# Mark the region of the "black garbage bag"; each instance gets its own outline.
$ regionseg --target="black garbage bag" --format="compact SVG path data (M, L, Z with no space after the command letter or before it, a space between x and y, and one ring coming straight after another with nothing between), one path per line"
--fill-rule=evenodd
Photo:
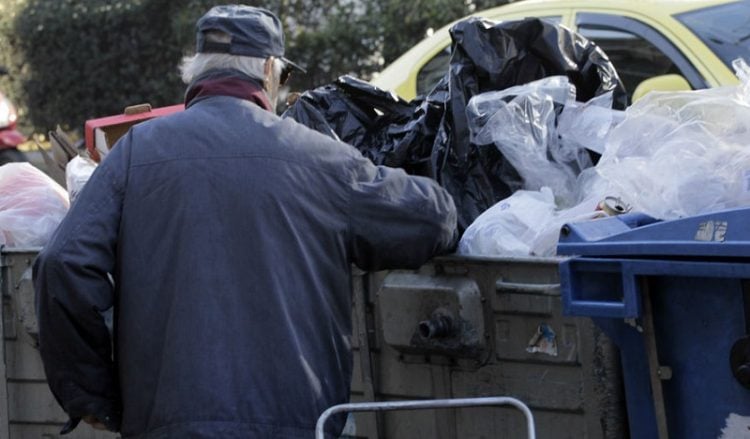
M616 108L624 108L626 104L626 92L613 66L600 48L580 35L560 26L538 19L531 19L497 24L474 18L457 23L451 30L452 43L452 55L448 74L430 94L448 93L443 119L432 149L433 161L437 166L435 179L451 192L459 210L459 223L463 231L482 212L497 202L509 196L521 186L520 177L494 148L479 148L471 143L466 107L470 99L477 94L523 84L554 75L566 75L577 90L577 100L585 102L595 96L612 91Z
M389 143L389 128L401 126L410 120L414 111L413 106L392 93L384 91L365 82L349 76L342 76L333 83L302 94L297 100L283 115L331 137L357 147L364 155L377 164L387 164L393 167L403 167L401 163L386 159L389 152L383 147Z
M356 147L377 164L404 168L408 172L433 178L452 194L459 212L459 229L464 230L482 212L497 202L511 195L521 184L520 176L496 148L481 148L471 143L466 107L470 99L478 94L524 84L553 75L566 75L577 90L577 100L584 102L595 96L612 91L615 108L623 109L626 104L625 90L613 66L600 48L580 35L561 26L537 19L498 23L472 18L456 24L450 31L453 43L449 71L428 95L407 104L394 98L389 94L349 77L343 77L333 84L306 93L285 115L322 132L333 132L342 140Z

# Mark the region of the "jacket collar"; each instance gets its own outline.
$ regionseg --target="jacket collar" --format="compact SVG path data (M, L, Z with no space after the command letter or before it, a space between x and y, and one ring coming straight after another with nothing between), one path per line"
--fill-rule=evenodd
M271 105L265 92L258 81L236 70L228 69L217 69L208 71L194 80L187 89L185 97L185 102L186 108L199 101L212 96L230 96L250 101L267 111L273 112Z

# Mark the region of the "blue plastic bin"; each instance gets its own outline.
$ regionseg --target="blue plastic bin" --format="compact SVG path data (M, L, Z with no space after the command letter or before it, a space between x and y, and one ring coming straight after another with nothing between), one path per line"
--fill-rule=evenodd
M659 222L643 215L631 214L563 226L558 253L577 256L561 264L561 288L565 314L590 317L620 348L631 438L715 438L750 437L750 390L739 381L744 377L746 386L750 364L746 338L750 330L750 209L738 209L672 221ZM736 344L734 358L729 359Z

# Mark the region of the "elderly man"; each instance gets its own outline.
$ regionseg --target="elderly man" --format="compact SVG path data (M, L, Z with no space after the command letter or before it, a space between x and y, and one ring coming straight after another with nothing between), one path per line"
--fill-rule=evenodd
M351 263L367 270L417 266L454 246L456 214L451 197L431 180L406 175L403 171L374 166L353 148L323 136L289 120L281 120L272 112L280 83L293 64L285 59L281 22L267 10L243 6L214 7L197 24L197 55L184 61L183 76L189 83L184 112L139 124L120 140L96 171L35 265L41 352L51 390L71 419L71 429L80 417L96 427L120 431L124 438L312 438L317 417L327 407L348 401L352 371L351 342ZM110 337L101 312L114 306L114 339ZM336 419L327 430L331 436L339 435L343 420Z

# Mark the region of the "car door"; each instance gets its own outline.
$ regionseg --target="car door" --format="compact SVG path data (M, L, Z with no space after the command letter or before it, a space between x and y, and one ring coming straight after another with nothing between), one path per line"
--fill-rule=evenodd
M578 11L575 16L575 25L579 33L598 44L610 58L626 88L629 99L639 84L646 79L667 74L678 74L685 78L693 89L706 88L709 84L703 76L684 53L657 28L635 18L606 13Z

